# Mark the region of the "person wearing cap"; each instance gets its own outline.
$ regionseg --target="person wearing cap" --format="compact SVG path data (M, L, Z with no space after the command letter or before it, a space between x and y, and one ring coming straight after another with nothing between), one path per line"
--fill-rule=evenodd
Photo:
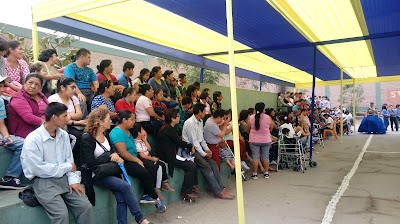
M366 112L366 116L363 119L359 127L358 132L382 134L386 134L386 128L383 123L382 118L381 120L378 116L378 112L375 106L374 102L371 102L369 107Z
M13 155L3 178L0 179L0 189L23 189L27 187L26 185L22 184L19 178L22 173L22 167L20 157L24 143L24 139L13 135L10 135L4 121L7 117L4 101L0 96L0 145L2 145L13 152ZM10 78L4 76L0 76L0 95L2 95L4 91L5 86L5 82L10 80Z

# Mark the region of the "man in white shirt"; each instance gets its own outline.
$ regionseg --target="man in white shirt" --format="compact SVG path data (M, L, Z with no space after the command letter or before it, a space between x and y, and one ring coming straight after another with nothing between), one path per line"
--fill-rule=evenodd
M324 129L328 129L333 130L333 121L332 117L329 116L329 114L325 113L323 115L325 122Z
M56 102L48 104L45 113L45 122L26 137L21 156L21 162L24 173L27 178L33 180L33 188L36 198L45 209L51 223L69 223L67 204L70 209L76 223L82 223L89 224L94 223L92 207L84 192L83 188L80 184L81 178L74 161L68 133L62 129L66 125L67 119L67 107L63 104Z
M193 145L196 150L194 154L195 158L195 162L197 166L200 170L207 181L212 192L216 198L225 199L232 199L235 197L225 190L224 190L222 177L219 171L216 162L212 159L212 153L203 137L203 119L205 115L205 104L195 104L193 108L193 115L189 119L185 121L182 132L182 140Z

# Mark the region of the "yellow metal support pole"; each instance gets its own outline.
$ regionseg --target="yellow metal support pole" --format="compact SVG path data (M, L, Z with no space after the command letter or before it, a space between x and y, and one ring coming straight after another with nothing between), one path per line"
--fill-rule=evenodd
M342 145L343 141L343 69L341 69L340 72L340 77L341 79L340 84L341 82L340 89L340 142Z
M32 37L33 57L34 61L38 61L39 50L38 37L37 27L37 23L34 22L32 25Z
M231 97L232 119L234 142L236 177L237 204L238 214L238 224L244 224L245 222L244 205L243 190L241 174L241 170L240 152L239 136L238 113L237 104L236 81L235 71L234 56L234 42L233 29L232 6L232 0L226 0L226 9L228 42L229 60L230 85Z
M357 80L353 79L353 87L352 96L353 94L352 103L353 111L352 113L353 117L354 133L355 134L357 130L356 129L356 94L355 87L356 81Z

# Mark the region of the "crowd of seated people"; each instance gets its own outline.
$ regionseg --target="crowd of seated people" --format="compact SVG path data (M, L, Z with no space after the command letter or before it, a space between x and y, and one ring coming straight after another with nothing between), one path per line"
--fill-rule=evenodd
M222 109L223 95L218 91L213 93L213 101L210 100L211 90L206 88L201 93L199 81L185 87L186 74L179 74L179 83L171 70L163 71L158 65L150 70L145 68L141 70L139 77L134 78L134 64L128 61L124 64L122 73L117 77L112 74L113 68L111 60L103 60L97 67L97 74L90 68L91 54L87 49L78 49L74 62L59 70L54 66L58 61L56 49L47 49L40 53L41 61L30 66L22 58L23 47L16 42L0 40L0 132L3 145L14 153L5 175L0 181L0 188L9 189L23 189L28 186L20 182L21 175L33 181L33 189L39 202L43 205L51 222L65 222L68 218L68 206L77 223L93 223L93 213L91 205L95 205L95 195L93 184L109 189L114 193L117 203L117 218L120 223L127 223L127 212L128 208L138 223L148 223L141 212L138 203L154 204L159 212L165 212L162 190L169 192L174 191L168 183L169 176L173 176L174 166L185 171L184 180L180 192L184 198L195 199L199 197L200 190L197 184L197 168L205 176L210 190L217 199L234 199L235 197L225 186L220 170L220 161L226 162L234 175L232 123L230 112ZM123 165L129 175L138 178L144 191L139 201L135 199L127 181L115 175L108 175L112 170L98 169L104 165L114 167L118 163ZM242 160L242 168L249 169L244 161L251 161L249 143L240 135L240 156ZM148 143L148 134L157 139L155 149ZM73 136L76 140L75 144L70 144ZM53 147L54 151L42 150ZM51 187L43 189L44 184ZM84 189L79 183L84 183Z
M112 60L103 60L97 67L97 74L90 68L91 54L87 49L78 49L74 62L59 71L54 67L58 60L56 50L50 49L41 52L41 62L29 66L21 57L21 46L12 41L8 42L0 40L0 133L6 147L14 153L5 175L0 181L0 188L13 189L27 188L19 179L24 173L27 178L33 180L33 191L38 192L38 198L53 223L68 219L67 205L78 222L93 223L93 213L90 204L95 205L93 184L109 189L114 193L117 203L117 218L120 223L127 223L127 207L138 223L148 223L141 212L138 203L154 204L158 212L165 212L162 190L172 192L168 179L174 175L174 167L184 170L184 180L180 190L182 197L189 199L199 198L197 170L204 176L212 194L218 199L234 199L235 195L226 188L220 171L221 161L229 167L233 176L237 169L252 170L251 178L258 179L258 171L262 172L264 178L269 178L270 164L276 164L278 153L275 143L281 134L282 128L289 128L288 137L298 136L304 147L308 147L311 125L309 103L300 93L284 97L282 102L293 107L287 112L276 111L260 102L253 107L240 112L238 121L232 121L232 112L223 107L223 93L205 88L202 92L199 81L187 86L186 74L176 75L170 70L163 71L158 65L151 69L143 68L137 78L133 77L134 64L130 61L124 64L122 73L117 77L113 75ZM143 194L139 201L135 199L127 182L116 175L105 175L103 170L97 168L101 165L114 166L121 163L129 175L138 179L143 189ZM242 162L240 168L234 165L233 122L239 122L239 156ZM314 115L316 122L324 123L323 128L332 128L326 113L320 113L318 109ZM50 190L43 189L43 182L55 187ZM70 135L77 139L76 143L71 148ZM51 146L57 151L49 152L42 150ZM156 139L156 145L150 145L149 137ZM85 191L87 196L75 199ZM85 185L85 190L80 186L81 180ZM104 161L104 154L111 155ZM253 166L248 167L246 160Z

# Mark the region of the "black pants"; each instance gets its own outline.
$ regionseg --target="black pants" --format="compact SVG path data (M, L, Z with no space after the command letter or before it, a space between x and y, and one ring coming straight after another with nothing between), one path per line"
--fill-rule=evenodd
M394 124L395 124L395 128L397 132L399 128L399 118L397 117L390 117L390 121L391 129L394 130L393 125Z
M168 180L168 177L166 169L166 165L162 162L158 161L159 162L155 163L149 160L144 159L139 156L138 158L142 161L145 167L149 172L153 178L154 185L156 183L157 173L159 166L161 166L163 174L162 175L162 181ZM154 186L155 188L155 185Z
M124 164L126 170L128 174L139 179L141 183L141 185L144 190L144 195L148 195L152 198L157 200L158 196L155 191L154 186L153 178L152 176L147 169L138 164L139 163L129 161L125 161Z
M278 144L272 144L269 152L269 157L270 161L276 161L277 163L278 155Z
M182 161L175 159L174 164L177 167L182 169L185 173L184 175L184 179L181 190L181 193L189 194L193 193L192 190L194 185L198 185L197 178L197 172L196 165L194 162L188 161Z

